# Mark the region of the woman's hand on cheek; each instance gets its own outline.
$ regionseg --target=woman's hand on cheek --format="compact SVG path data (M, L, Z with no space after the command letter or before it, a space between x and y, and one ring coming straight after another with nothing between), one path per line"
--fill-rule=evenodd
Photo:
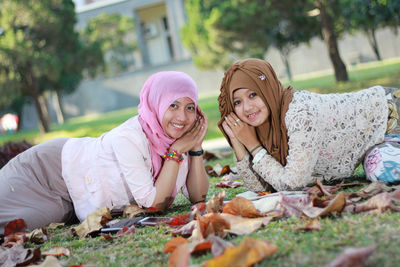
M204 112L198 107L199 116L200 128L200 133L197 137L197 141L195 145L192 149L193 150L197 151L202 149L202 143L206 135L208 128L208 119Z
M226 121L225 120L222 124L222 126L226 134L227 134L231 141L234 139L236 139L236 137L232 130L228 125Z
M235 113L230 113L225 119L226 124L228 125L234 135L239 141L241 143L247 147L251 146L255 143L259 143L256 133L255 128L240 120Z
M197 120L194 125L193 128L186 133L181 137L179 138L171 145L170 150L175 150L179 153L185 153L194 148L199 141L199 138L202 134L203 130L201 127L203 124L202 120ZM200 144L201 146L201 141Z

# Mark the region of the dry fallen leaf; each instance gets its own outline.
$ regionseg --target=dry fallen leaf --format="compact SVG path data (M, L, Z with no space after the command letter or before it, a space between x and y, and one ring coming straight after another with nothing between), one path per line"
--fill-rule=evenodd
M197 226L198 222L195 220L194 220L182 226L173 232L174 235L180 235L184 237L188 237L191 236L194 230Z
M320 230L320 224L318 218L315 218L311 221L307 222L307 224L303 227L298 228L295 230L301 231L305 231Z
M212 152L205 151L203 155L203 159L206 161L213 160L211 159L215 159L217 158L215 154L211 153Z
M51 230L59 228L64 226L66 224L64 223L51 223L46 227L44 228L48 229L52 229Z
M166 253L171 253L179 246L183 244L188 243L188 242L185 238L179 237L175 237L175 238L167 242L164 247L163 252Z
M190 253L189 247L187 243L186 243L179 245L171 254L168 261L170 267L185 267L189 265L189 260L191 252Z
M233 247L233 245L229 242L217 236L213 235L209 235L206 240L212 243L211 252L214 257L216 257L220 255L225 251L227 247Z
M392 201L392 197L390 193L385 192L374 196L364 203L352 205L353 206L346 207L346 211L347 210L354 213L368 212L373 213L378 213L378 214L389 209L393 211L400 211L400 209L393 204Z
M240 216L236 216L231 214L225 213L220 214L220 216L226 220L230 225L230 229L224 230L227 232L237 235L244 235L249 234L255 231L261 227L268 224L271 221L272 217L247 218L244 218Z
M207 214L203 216L197 216L198 226L202 235L203 238L207 238L207 236L211 234L218 236L223 237L227 234L223 231L226 229L230 229L230 225L220 214L214 213L210 213L212 214Z
M216 187L225 188L236 188L244 185L243 184L242 182L234 181L222 181L215 184Z
M278 250L277 246L267 241L259 239L247 238L238 246L233 248L228 247L223 254L217 257L212 259L206 263L207 267L238 266L250 266L260 261L266 257L274 254Z
M333 199L330 202L328 206L324 208L312 207L304 209L303 212L307 217L313 218L327 215L327 214L335 212L342 212L346 204L345 195L342 191Z
M206 204L206 209L207 213L217 213L221 211L223 205L223 201L225 197L225 191L221 191L216 194L214 194Z
M249 200L245 198L241 197L236 197L233 199L225 205L222 211L222 213L228 213L234 215L238 215L244 217L252 218L259 217L263 217L264 215L262 214L255 208L253 203Z
M31 232L26 234L27 240L36 244L41 244L47 241L47 236L45 232L44 233L43 228L40 228L36 229Z
M355 267L360 266L358 267L364 266L364 263L369 256L373 253L376 248L375 244L372 246L360 248L346 248L342 254L341 254L334 260L325 267Z
M107 207L103 207L103 208L97 210L88 215L86 219L79 225L76 227L72 228L74 233L75 233L80 237L78 238L83 238L87 236L89 234L93 232L95 232L101 229L106 222L112 219L112 218Z
M14 233L21 232L26 232L27 228L26 222L22 219L17 219L12 221L11 221L8 223L6 225L4 229L4 236L7 236Z
M205 168L207 174L212 177L218 177L218 175L214 170L212 166L208 165L206 165Z
M55 246L57 247L52 247L52 248L44 252L42 252L42 256L53 256L57 257L62 256L67 256L67 257L71 256L71 253L69 249L59 246Z
M117 238L118 237L123 236L127 236L131 235L135 233L135 227L136 226L132 225L128 227L126 226L125 226L120 230L116 233Z

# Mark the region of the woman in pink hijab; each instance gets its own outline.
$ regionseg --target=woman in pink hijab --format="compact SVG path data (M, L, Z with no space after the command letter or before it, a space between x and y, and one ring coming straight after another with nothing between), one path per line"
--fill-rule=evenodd
M197 85L188 75L181 72L168 71L155 73L145 82L140 95L139 114L131 118L119 126L97 138L88 137L82 138L58 138L35 146L18 155L0 170L0 184L4 185L0 190L0 234L3 234L5 223L22 217L30 229L41 227L53 222L71 222L76 216L81 222L92 212L105 206L111 209L116 206L136 204L143 208L154 207L162 211L171 204L179 189L193 203L204 201L208 190L208 179L203 164L203 156L202 143L208 128L207 118L197 104Z

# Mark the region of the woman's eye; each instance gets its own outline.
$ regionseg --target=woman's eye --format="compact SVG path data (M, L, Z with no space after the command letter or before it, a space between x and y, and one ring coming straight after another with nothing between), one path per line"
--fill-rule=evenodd
M173 102L170 106L170 107L175 109L176 107L177 109L178 105L174 103Z
M187 107L188 110L193 111L195 110L195 106L193 105L191 105Z
M258 95L254 92L252 93L251 93L249 97L252 98L253 98Z
M236 101L234 101L233 104L235 106L240 104L240 101L238 100Z

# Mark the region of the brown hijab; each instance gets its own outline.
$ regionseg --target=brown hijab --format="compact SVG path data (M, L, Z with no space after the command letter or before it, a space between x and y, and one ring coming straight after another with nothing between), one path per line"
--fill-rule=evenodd
M238 62L232 65L225 73L220 89L220 94L218 98L221 119L218 123L218 126L228 141L230 141L222 126L225 116L234 111L233 102L233 94L234 90L241 88L251 89L257 93L262 99L270 111L270 115L266 121L261 125L255 128L258 138L262 144L272 156L284 166L286 165L286 158L288 154L288 140L287 131L285 123L285 116L292 98L293 91L291 86L284 88L278 79L273 69L269 63L263 60L250 58Z

